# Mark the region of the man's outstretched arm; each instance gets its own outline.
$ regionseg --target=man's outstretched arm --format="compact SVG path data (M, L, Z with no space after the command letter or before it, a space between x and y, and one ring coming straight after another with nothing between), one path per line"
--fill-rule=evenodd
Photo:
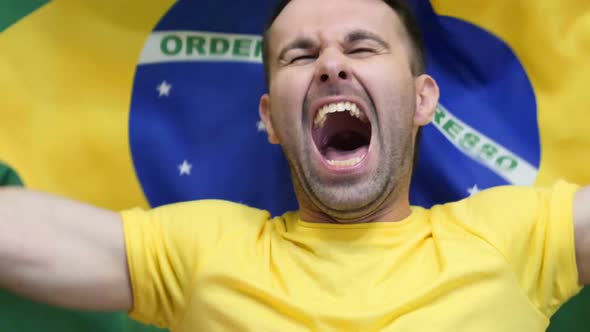
M70 308L96 310L130 310L133 304L126 260L123 226L120 216L116 213L47 194L15 188L0 188L0 288L4 288L26 297L42 302Z

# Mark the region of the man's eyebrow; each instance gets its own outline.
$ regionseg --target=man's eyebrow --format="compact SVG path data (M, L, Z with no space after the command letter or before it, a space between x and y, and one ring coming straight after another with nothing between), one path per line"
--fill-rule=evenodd
M285 46L281 51L280 51L278 59L283 59L286 53L291 50L296 49L311 49L317 46L316 45L316 44L312 39L304 37L299 37Z
M366 40L371 40L378 43L381 46L385 48L390 48L390 45L378 35L372 32L365 30L361 29L357 29L352 31L347 34L344 40L346 44L352 44L359 41Z

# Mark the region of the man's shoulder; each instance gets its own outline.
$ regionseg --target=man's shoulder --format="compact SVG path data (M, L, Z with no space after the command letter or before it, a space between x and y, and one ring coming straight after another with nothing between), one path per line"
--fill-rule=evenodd
M203 199L201 200L184 201L164 205L147 210L137 208L120 212L125 220L149 220L163 222L170 224L187 224L203 226L207 225L212 226L217 224L233 228L244 226L249 227L264 224L271 222L285 223L285 219L291 219L298 214L296 211L287 212L278 216L272 217L269 211L241 203L217 199Z
M500 208L521 207L529 207L547 204L552 200L564 196L570 196L580 187L575 184L567 182L563 180L558 180L553 185L547 186L536 186L510 185L498 186L483 190L463 200L462 203L484 208L487 207L496 209Z
M266 210L246 205L241 203L217 199L203 199L201 200L183 201L160 206L148 211L149 213L167 218L187 218L192 219L196 217L202 218L206 218L212 221L222 219L243 220L265 220L270 218L270 213Z
M509 185L493 187L476 193L469 197L458 201L435 206L431 208L433 217L442 220L452 220L456 222L470 224L484 224L492 228L507 226L514 227L527 224L527 220L535 222L551 211L558 211L571 209L574 193L579 186L561 180L550 186L525 186Z
M503 185L492 187L474 192L470 196L457 201L447 203L434 206L431 209L451 209L457 206L471 206L486 207L488 206L497 208L501 206L509 206L522 204L528 201L537 201L540 197L555 194L559 194L564 191L569 191L573 185L564 181L557 181L554 185L550 186Z
M225 211L233 212L236 211L255 211L266 212L265 210L257 208L238 202L220 199L200 199L196 200L192 200L175 202L152 208L153 211L179 211L202 210L216 210L220 212Z

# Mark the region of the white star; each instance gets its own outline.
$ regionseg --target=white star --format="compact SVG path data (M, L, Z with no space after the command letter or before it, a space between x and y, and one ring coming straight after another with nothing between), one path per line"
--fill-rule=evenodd
M474 186L468 189L467 190L468 194L469 192L469 196L472 196L478 193L480 190L477 185L476 183Z
M158 85L157 89L159 93L159 97L166 96L166 97L169 96L172 85L167 82L164 80Z
M190 175L191 174L192 164L188 163L187 159L186 161L185 159L182 164L178 165L179 173L180 176L186 175Z
M265 125L263 121L258 121L257 124L257 128L258 132L262 132L266 131L266 129Z

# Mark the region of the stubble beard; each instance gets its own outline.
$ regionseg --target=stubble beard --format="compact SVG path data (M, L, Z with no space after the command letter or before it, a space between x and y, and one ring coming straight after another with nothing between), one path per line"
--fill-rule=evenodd
M364 174L358 178L348 179L340 179L335 182L329 183L314 172L309 159L310 153L310 147L300 148L300 158L293 156L287 147L282 147L288 161L295 191L300 203L307 202L313 204L316 208L336 221L344 223L353 223L379 213L386 203L395 202L399 195L407 195L407 185L411 174L412 156L412 138L401 137L391 138L391 143L387 145L381 140L376 169L368 174Z

